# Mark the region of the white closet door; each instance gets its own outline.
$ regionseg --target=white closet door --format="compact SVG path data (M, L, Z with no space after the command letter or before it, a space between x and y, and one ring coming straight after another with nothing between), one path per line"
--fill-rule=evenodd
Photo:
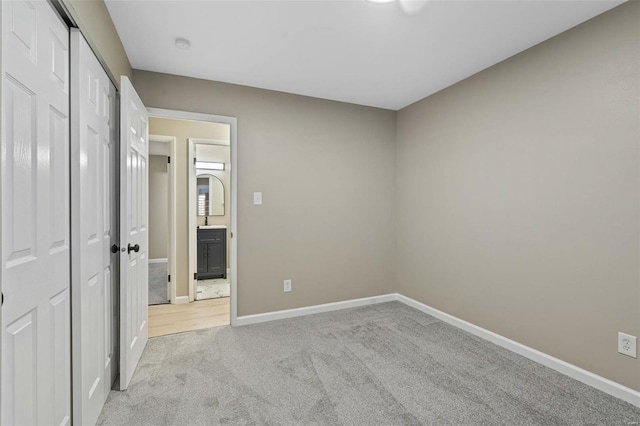
M121 76L120 131L120 243L125 250L121 252L120 271L120 387L124 391L128 386L148 339L148 258L147 254L148 240L148 112L126 76Z
M112 210L116 205L114 197L115 137L115 88L78 29L71 29L71 107L72 125L71 130L72 266L73 396L73 424L95 424L111 388L113 375L117 367L112 339L114 331L112 322L115 254L111 254L110 247L115 241Z
M2 137L1 142L2 198L0 210L2 225L2 257L0 269L4 295L2 314L2 411L0 421L3 425L70 424L70 314L69 291L70 274L69 191L69 30L46 1L2 1Z

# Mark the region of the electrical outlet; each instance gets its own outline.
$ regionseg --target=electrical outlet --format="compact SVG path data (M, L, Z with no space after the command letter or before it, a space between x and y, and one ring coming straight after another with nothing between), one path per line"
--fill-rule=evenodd
M624 333L618 332L618 352L625 355L629 356L633 358L637 358L637 344L636 337Z
M291 292L292 290L292 280L290 279L286 280L284 280L284 292Z

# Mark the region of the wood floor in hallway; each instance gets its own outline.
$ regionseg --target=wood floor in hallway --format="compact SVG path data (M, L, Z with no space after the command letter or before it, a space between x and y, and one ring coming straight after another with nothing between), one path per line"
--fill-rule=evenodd
M154 337L183 332L220 326L230 325L230 297L195 301L188 304L179 304L175 305L169 304L149 306L149 337Z

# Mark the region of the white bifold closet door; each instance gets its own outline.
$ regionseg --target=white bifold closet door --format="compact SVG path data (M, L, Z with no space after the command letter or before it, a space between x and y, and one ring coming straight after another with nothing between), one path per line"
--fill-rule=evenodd
M115 306L117 295L116 281L117 274L115 270L117 254L111 254L111 247L117 240L115 221L117 215L115 186L116 148L116 89L78 29L71 29L71 186L72 286L73 424L95 424L117 374L116 327Z
M2 77L1 202L2 242L0 271L4 296L2 311L2 368L1 377L2 395L0 423L4 425L70 424L70 347L70 312L69 289L70 278L69 183L69 34L67 27L46 1L1 1L0 5L2 16Z

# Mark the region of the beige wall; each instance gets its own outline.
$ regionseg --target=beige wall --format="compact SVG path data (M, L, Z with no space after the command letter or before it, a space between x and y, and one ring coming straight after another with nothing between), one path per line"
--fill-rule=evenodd
M153 135L172 136L176 137L176 158L171 161L175 161L176 185L176 250L177 254L176 265L176 296L188 296L188 252L189 248L188 241L188 167L188 138L195 138L229 140L229 126L222 124L191 121L163 119L151 117L149 124L149 133Z
M134 70L134 84L146 106L215 114L238 117L238 315L245 315L384 294L393 291L393 222L395 127L396 112L209 81ZM261 207L252 205L253 191L263 191L264 203ZM283 279L293 279L293 292L283 293ZM178 177L178 186L186 189L186 179Z
M167 156L159 155L149 155L149 259L160 259L168 257L169 212L169 202L168 198L169 190L169 178L168 171Z
M396 285L400 293L637 390L640 386L640 361L617 354L617 331L640 335L639 235L640 49L640 2L630 2L398 112L397 127L397 262Z
M201 173L210 174L220 179L224 188L224 215L220 216L209 216L206 222L210 225L223 225L227 226L227 268L230 268L230 260L231 248L230 240L231 228L230 217L231 219L230 209L231 205L230 200L231 191L230 172L230 146L214 145L196 144L196 158L200 161L208 161L225 163L225 171L205 170L197 170L196 173ZM200 215L197 219L197 225L205 225L205 217Z
M120 75L126 75L131 77L132 73L131 66L121 41L117 33L109 13L103 0L62 0L80 29L89 44L97 54L101 61L106 65L111 77L115 77L119 87Z

